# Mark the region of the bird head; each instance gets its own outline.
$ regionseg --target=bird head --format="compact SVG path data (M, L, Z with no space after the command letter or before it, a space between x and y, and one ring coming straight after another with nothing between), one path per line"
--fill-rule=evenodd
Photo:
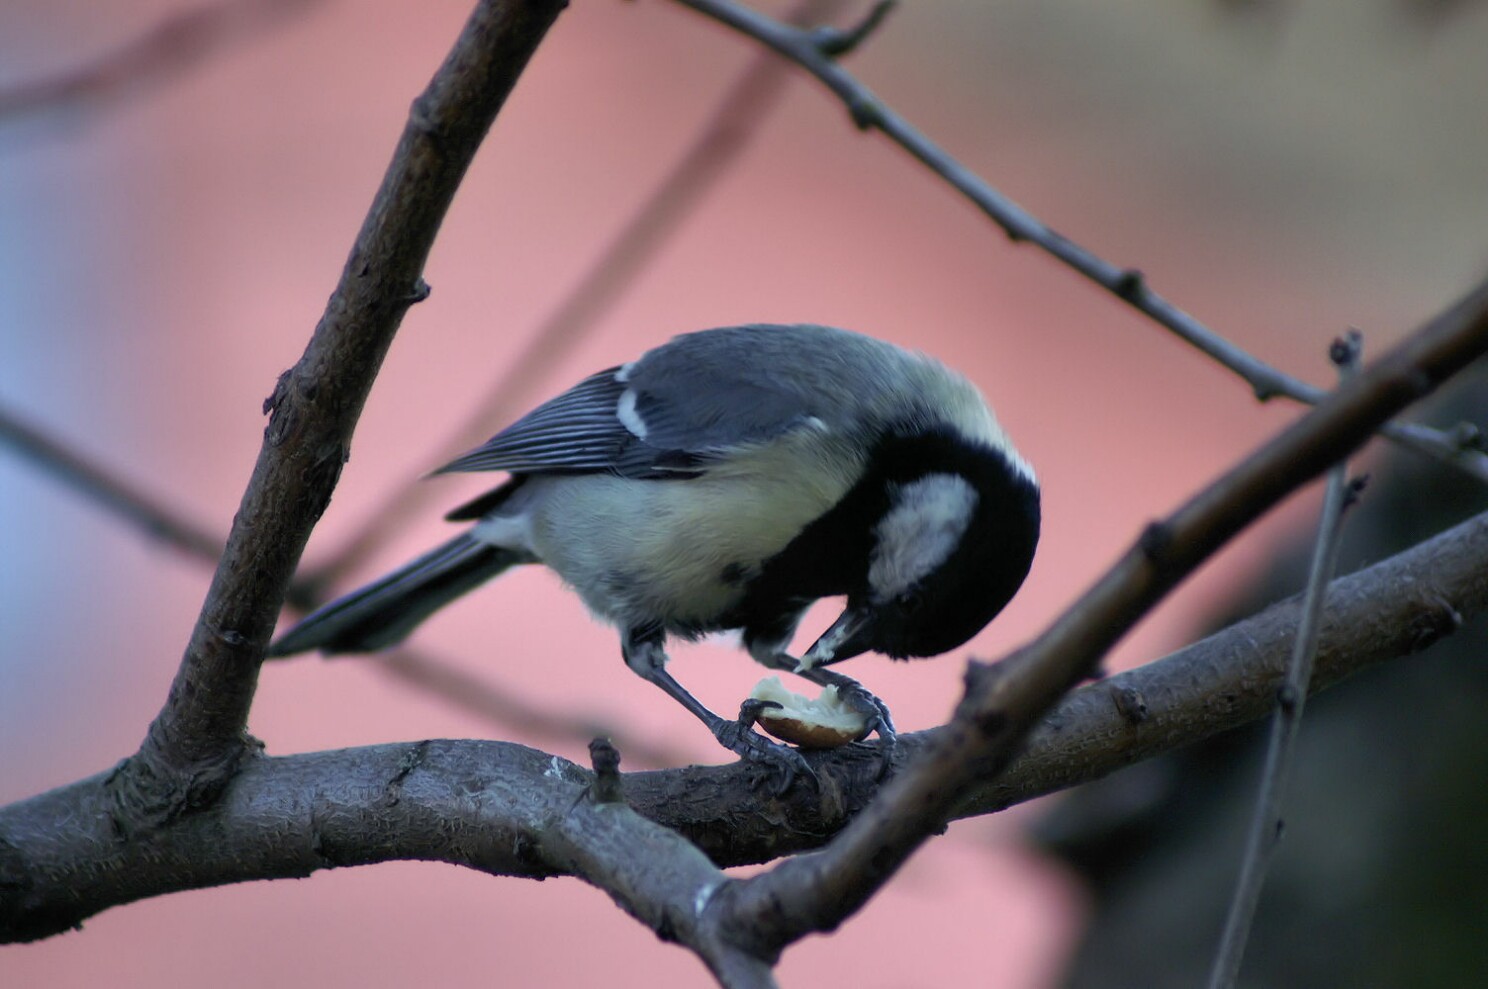
M846 611L803 656L803 667L836 662L869 650L897 658L932 656L951 650L973 637L1006 606L1023 582L1031 566L1040 528L1039 488L1025 464L1001 450L951 435L919 435L897 439L875 454L882 485L876 518L870 519L869 549L857 587L849 593Z

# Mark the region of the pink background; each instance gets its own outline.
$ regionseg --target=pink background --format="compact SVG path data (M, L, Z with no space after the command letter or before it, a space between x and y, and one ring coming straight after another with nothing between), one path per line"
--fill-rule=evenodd
M884 99L989 181L1080 242L1147 273L1154 287L1261 357L1323 385L1329 337L1358 324L1375 351L1465 286L1485 258L1481 52L1488 21L1475 10L1437 31L1418 30L1387 4L1318 3L1291 18L1226 20L1212 4L906 4L848 65ZM450 46L466 3L327 2L139 98L0 125L0 397L209 526L226 531L261 440L261 400L300 352L329 294L413 99ZM981 384L1045 486L1045 538L1025 592L965 651L909 666L867 656L851 665L911 730L942 722L957 697L963 656L995 657L1038 631L1154 518L1296 413L1284 404L1258 407L1243 384L1027 246L1017 246L897 148L851 129L840 106L802 79L748 153L651 267L548 379L528 384L523 405L683 330L749 320L840 324L938 354ZM312 564L354 532L388 491L434 465L435 451L681 151L753 52L740 40L674 4L575 2L538 53L459 194L425 273L434 295L411 311L369 403L337 495L307 551ZM432 864L401 863L174 895L105 912L76 933L0 952L0 985L701 985L705 972L578 881L520 882ZM205 567L148 541L0 451L0 802L102 770L132 751L162 700L209 578ZM787 985L1048 985L1081 917L1081 892L1055 868L1019 847L1028 808L951 827L844 929L788 951L780 975ZM622 719L632 734L702 762L720 758L708 735L672 702L622 668L616 643L548 573L515 573L432 620L416 641L545 708ZM267 668L249 726L274 754L441 736L513 736L381 674L375 662L302 660ZM151 25L175 3L14 0L0 8L0 87L88 61ZM1121 645L1112 665L1141 663L1181 641L1232 579L1265 558L1283 517L1221 556ZM723 641L675 650L674 672L715 709L729 710L761 673ZM358 577L370 577L446 535L438 513L480 491L483 478L443 478L432 508ZM1305 522L1314 492L1282 512ZM582 760L581 740L548 749Z

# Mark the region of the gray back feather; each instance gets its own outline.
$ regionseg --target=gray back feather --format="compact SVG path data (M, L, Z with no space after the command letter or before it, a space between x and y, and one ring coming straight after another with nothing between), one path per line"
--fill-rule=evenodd
M636 478L689 476L705 470L708 462L738 448L772 440L800 428L814 427L848 435L885 426L891 418L946 419L974 437L984 438L991 419L974 388L933 361L881 341L844 330L812 325L749 325L686 333L648 352L632 364L599 372L540 406L478 448L442 468L441 472L499 470L524 473L610 472Z

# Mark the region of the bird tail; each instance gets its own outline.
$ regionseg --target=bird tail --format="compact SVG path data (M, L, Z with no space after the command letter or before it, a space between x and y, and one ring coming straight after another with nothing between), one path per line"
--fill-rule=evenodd
M277 657L318 649L326 654L375 651L397 644L438 609L514 565L533 561L530 555L481 542L467 533L453 539L378 580L318 609L269 646L268 656Z

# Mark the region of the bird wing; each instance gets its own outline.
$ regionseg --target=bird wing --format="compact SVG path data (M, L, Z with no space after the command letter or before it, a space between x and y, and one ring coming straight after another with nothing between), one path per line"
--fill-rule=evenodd
M437 473L499 470L517 473L572 473L605 472L636 478L672 478L698 475L713 461L739 448L772 439L818 420L812 394L783 382L771 370L773 364L747 343L758 340L759 329L743 335L736 332L701 343L702 334L689 334L651 351L636 362L598 372L562 394L541 405L482 445L441 468Z
M436 473L491 471L499 470L525 473L605 471L620 458L634 439L618 417L618 402L626 386L616 379L617 366L592 375L562 394L542 404L480 446L439 469Z

